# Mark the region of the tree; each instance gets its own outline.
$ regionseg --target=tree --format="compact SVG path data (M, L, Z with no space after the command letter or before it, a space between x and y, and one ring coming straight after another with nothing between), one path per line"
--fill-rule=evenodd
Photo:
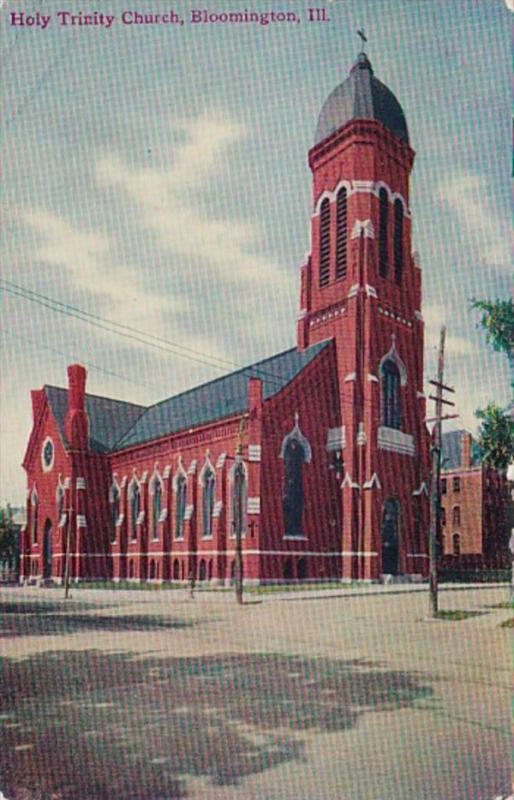
M0 570L6 566L10 569L14 568L19 554L19 541L17 528L13 520L12 508L8 505L4 508L0 506Z
M481 422L479 433L479 443L482 455L482 459L485 464L505 474L508 466L514 459L514 421L513 408L503 409L491 401L484 409L477 410L475 414ZM486 332L486 339L496 351L505 353L508 357L513 375L512 384L514 389L514 303L512 299L491 301L474 299L471 306L483 312L480 323Z

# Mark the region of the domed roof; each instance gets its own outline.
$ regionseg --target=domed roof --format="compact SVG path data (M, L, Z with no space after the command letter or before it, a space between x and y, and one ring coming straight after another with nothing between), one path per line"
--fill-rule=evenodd
M323 105L318 121L314 144L318 144L353 119L371 119L379 121L401 140L408 144L409 140L406 120L402 108L393 93L374 76L372 66L365 53L361 52L351 70L348 78L331 93Z

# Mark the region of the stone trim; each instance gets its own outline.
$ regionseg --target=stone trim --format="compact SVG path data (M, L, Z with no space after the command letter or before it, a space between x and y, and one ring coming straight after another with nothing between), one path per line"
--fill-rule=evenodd
M341 427L328 428L326 450L329 452L340 451L344 449L346 444L345 426L339 426Z
M260 444L248 444L248 461L253 462L261 462L261 455L262 449Z
M78 514L76 518L77 526L77 528L85 528L87 527L87 523L86 516L82 514Z
M378 447L385 450L411 456L415 456L415 448L413 436L396 429L383 426L378 428Z
M77 477L76 482L76 489L79 490L85 490L86 488L86 482L84 477Z
M248 497L247 504L247 513L252 515L256 515L260 514L260 497Z

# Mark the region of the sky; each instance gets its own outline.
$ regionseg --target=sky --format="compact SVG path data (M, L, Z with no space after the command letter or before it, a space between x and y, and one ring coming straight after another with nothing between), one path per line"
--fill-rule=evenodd
M447 324L447 382L455 387L459 419L448 426L476 429L474 410L490 401L509 401L508 360L488 347L470 298L508 298L512 293L510 47L513 0L361 0L193 3L152 1L139 7L155 14L174 10L186 19L191 8L219 11L295 11L302 22L261 25L121 25L121 13L139 6L115 0L99 3L52 0L0 2L2 161L2 278L35 293L39 304L2 290L2 396L0 408L0 500L23 505L26 481L21 465L31 426L30 390L48 384L66 386L66 366L77 361L88 367L88 391L146 405L295 345L300 265L309 247L312 182L307 160L321 106L332 89L345 78L361 46L355 30L364 27L375 75L393 91L404 109L416 158L411 180L414 249L421 254L427 379L433 376L440 325ZM58 25L57 10L98 11L117 17L111 27ZM51 15L47 28L11 26L11 12ZM94 316L95 326L56 310L41 295ZM326 7L329 22L307 23L307 7Z

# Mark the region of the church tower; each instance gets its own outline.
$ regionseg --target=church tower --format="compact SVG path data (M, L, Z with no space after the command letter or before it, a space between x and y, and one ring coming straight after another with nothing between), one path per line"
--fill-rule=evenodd
M409 178L414 159L404 113L393 93L377 79L365 53L360 53L347 78L332 92L322 107L309 160L313 176L312 250L301 270L301 292L298 325L298 349L329 338L335 339L340 407L340 428L328 431L327 450L341 475L342 529L342 578L376 579L385 574L426 574L429 465L423 386L423 322L421 312L421 271L418 257L411 250L411 213L409 203Z

